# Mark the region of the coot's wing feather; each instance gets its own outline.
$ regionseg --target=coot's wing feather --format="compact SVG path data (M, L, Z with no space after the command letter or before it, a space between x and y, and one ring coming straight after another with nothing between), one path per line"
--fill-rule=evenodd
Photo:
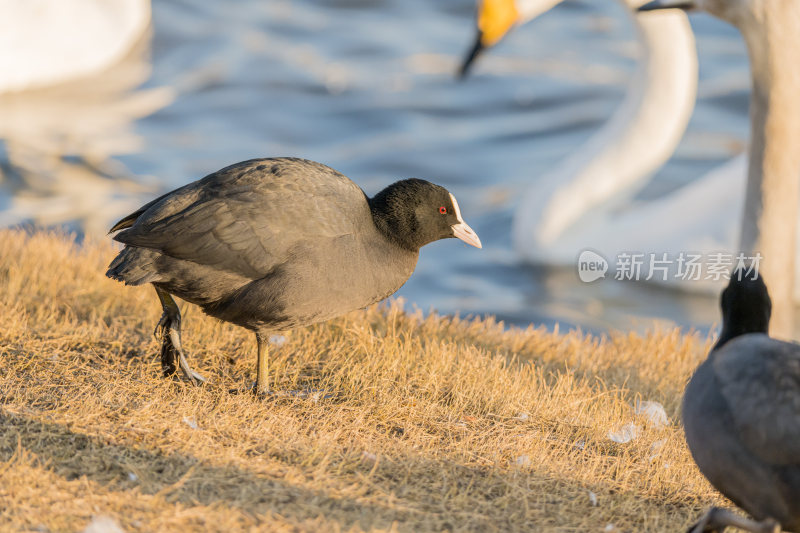
M736 427L743 442L752 453L770 463L800 465L800 346L770 338L762 334L747 334L729 341L718 350L713 361L713 369L721 391L729 406Z
M108 233L113 233L117 231L131 227L141 215L151 207L165 199L168 196L179 194L184 188L189 187L194 184L190 184L165 194L149 202L141 207L136 211L128 215L114 224Z
M355 232L357 225L365 223L369 213L365 195L358 186L341 174L321 164L305 160L283 158L248 161L230 166L163 197L143 212L131 227L118 234L115 239L129 245L153 249L170 256L230 271L255 279L263 276L276 266L286 261L296 246L309 246Z

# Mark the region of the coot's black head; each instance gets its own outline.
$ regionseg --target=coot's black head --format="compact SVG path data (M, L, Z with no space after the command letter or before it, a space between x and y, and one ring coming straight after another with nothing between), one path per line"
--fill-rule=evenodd
M464 221L455 197L444 188L424 180L416 179L407 179L392 184L371 198L369 202L375 224L388 239L407 249L417 250L426 244L441 239L454 237L481 249L481 242L477 235Z
M766 286L760 273L748 271L744 269L739 269L731 274L731 278L727 287L723 292L721 298L721 305L723 320L723 326L721 334L715 348L719 347L729 340L737 336L748 333L767 333L771 312L771 300Z

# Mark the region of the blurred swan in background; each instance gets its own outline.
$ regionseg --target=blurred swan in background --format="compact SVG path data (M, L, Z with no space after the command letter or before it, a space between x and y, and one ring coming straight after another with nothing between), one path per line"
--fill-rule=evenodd
M0 0L0 93L20 91L49 86L96 73L120 61L140 39L149 25L151 16L150 0Z
M800 71L796 67L796 59L800 53L800 36L796 31L800 24L800 3L791 0L770 2L758 0L655 0L640 9L647 10L698 7L734 25L740 30L748 49L752 82L750 109L751 131L748 174L740 246L742 250L761 253L765 259L759 269L774 287L772 333L777 336L792 337L794 328L794 301L797 273L797 222L800 209L800 136Z
M622 251L668 253L671 258L682 251L706 254L723 250L737 251L746 186L747 156L743 154L680 188L654 200L635 202L632 198L673 153L686 128L696 100L697 84L697 56L693 33L685 14L679 11L657 13L630 14L642 47L642 56L623 102L606 124L580 148L526 190L515 212L513 224L513 240L516 251L530 262L573 267L580 250L594 248L611 261ZM462 67L462 75L483 49L493 46L514 26L525 23L559 4L563 0L484 0L478 5L478 36ZM716 291L718 282L681 284L687 290ZM619 0L629 11L643 4L643 0ZM667 281L678 282L673 276Z
M72 224L87 234L104 234L108 224L123 212L139 205L142 199L160 189L155 178L133 175L115 156L139 151L143 143L132 127L134 121L168 105L174 98L174 90L165 87L138 89L150 77L149 44L150 3L139 0L77 0L68 2L35 0L0 0L0 44L0 113L0 227L26 222L41 226Z

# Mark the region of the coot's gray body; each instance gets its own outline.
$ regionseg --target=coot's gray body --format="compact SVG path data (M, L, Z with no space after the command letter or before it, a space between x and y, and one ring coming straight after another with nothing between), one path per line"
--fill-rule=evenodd
M169 294L199 305L207 314L257 332L260 359L266 332L316 323L380 301L400 288L414 271L420 246L441 238L457 237L480 248L478 237L463 221L455 198L443 188L422 180L405 180L392 185L371 199L347 177L324 165L303 159L278 158L252 160L234 164L152 201L116 224L111 231L122 230L113 238L127 245L110 265L106 275L131 285L154 284L164 306L162 359L174 348L187 377L202 379L187 366L180 347L179 316ZM176 370L167 363L163 361L167 372Z
M718 531L729 525L756 532L773 532L778 524L789 531L800 531L800 345L770 338L767 333L770 311L770 300L761 278L738 280L736 273L722 297L723 329L719 340L705 362L699 366L687 386L683 401L683 419L687 444L700 470L718 490L760 522L754 522L719 509L712 509L691 531Z
M140 208L130 227L119 232L114 239L128 245L109 268L111 276L132 285L151 283L187 301L199 305L209 315L255 330L262 328L282 329L319 322L374 303L394 293L409 278L415 267L419 251L401 248L388 241L374 224L365 193L348 178L318 163L284 160L256 160L235 164L179 189Z

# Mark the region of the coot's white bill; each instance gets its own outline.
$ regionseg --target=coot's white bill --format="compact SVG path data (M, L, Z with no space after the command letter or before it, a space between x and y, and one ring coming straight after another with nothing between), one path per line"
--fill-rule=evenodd
M455 236L466 243L478 248L482 248L481 242L477 234L464 222L451 226L451 227Z
M458 223L451 226L455 237L470 245L474 246L480 249L482 246L481 242L475 231L467 224L463 220L458 203L455 197L450 192L450 196Z

